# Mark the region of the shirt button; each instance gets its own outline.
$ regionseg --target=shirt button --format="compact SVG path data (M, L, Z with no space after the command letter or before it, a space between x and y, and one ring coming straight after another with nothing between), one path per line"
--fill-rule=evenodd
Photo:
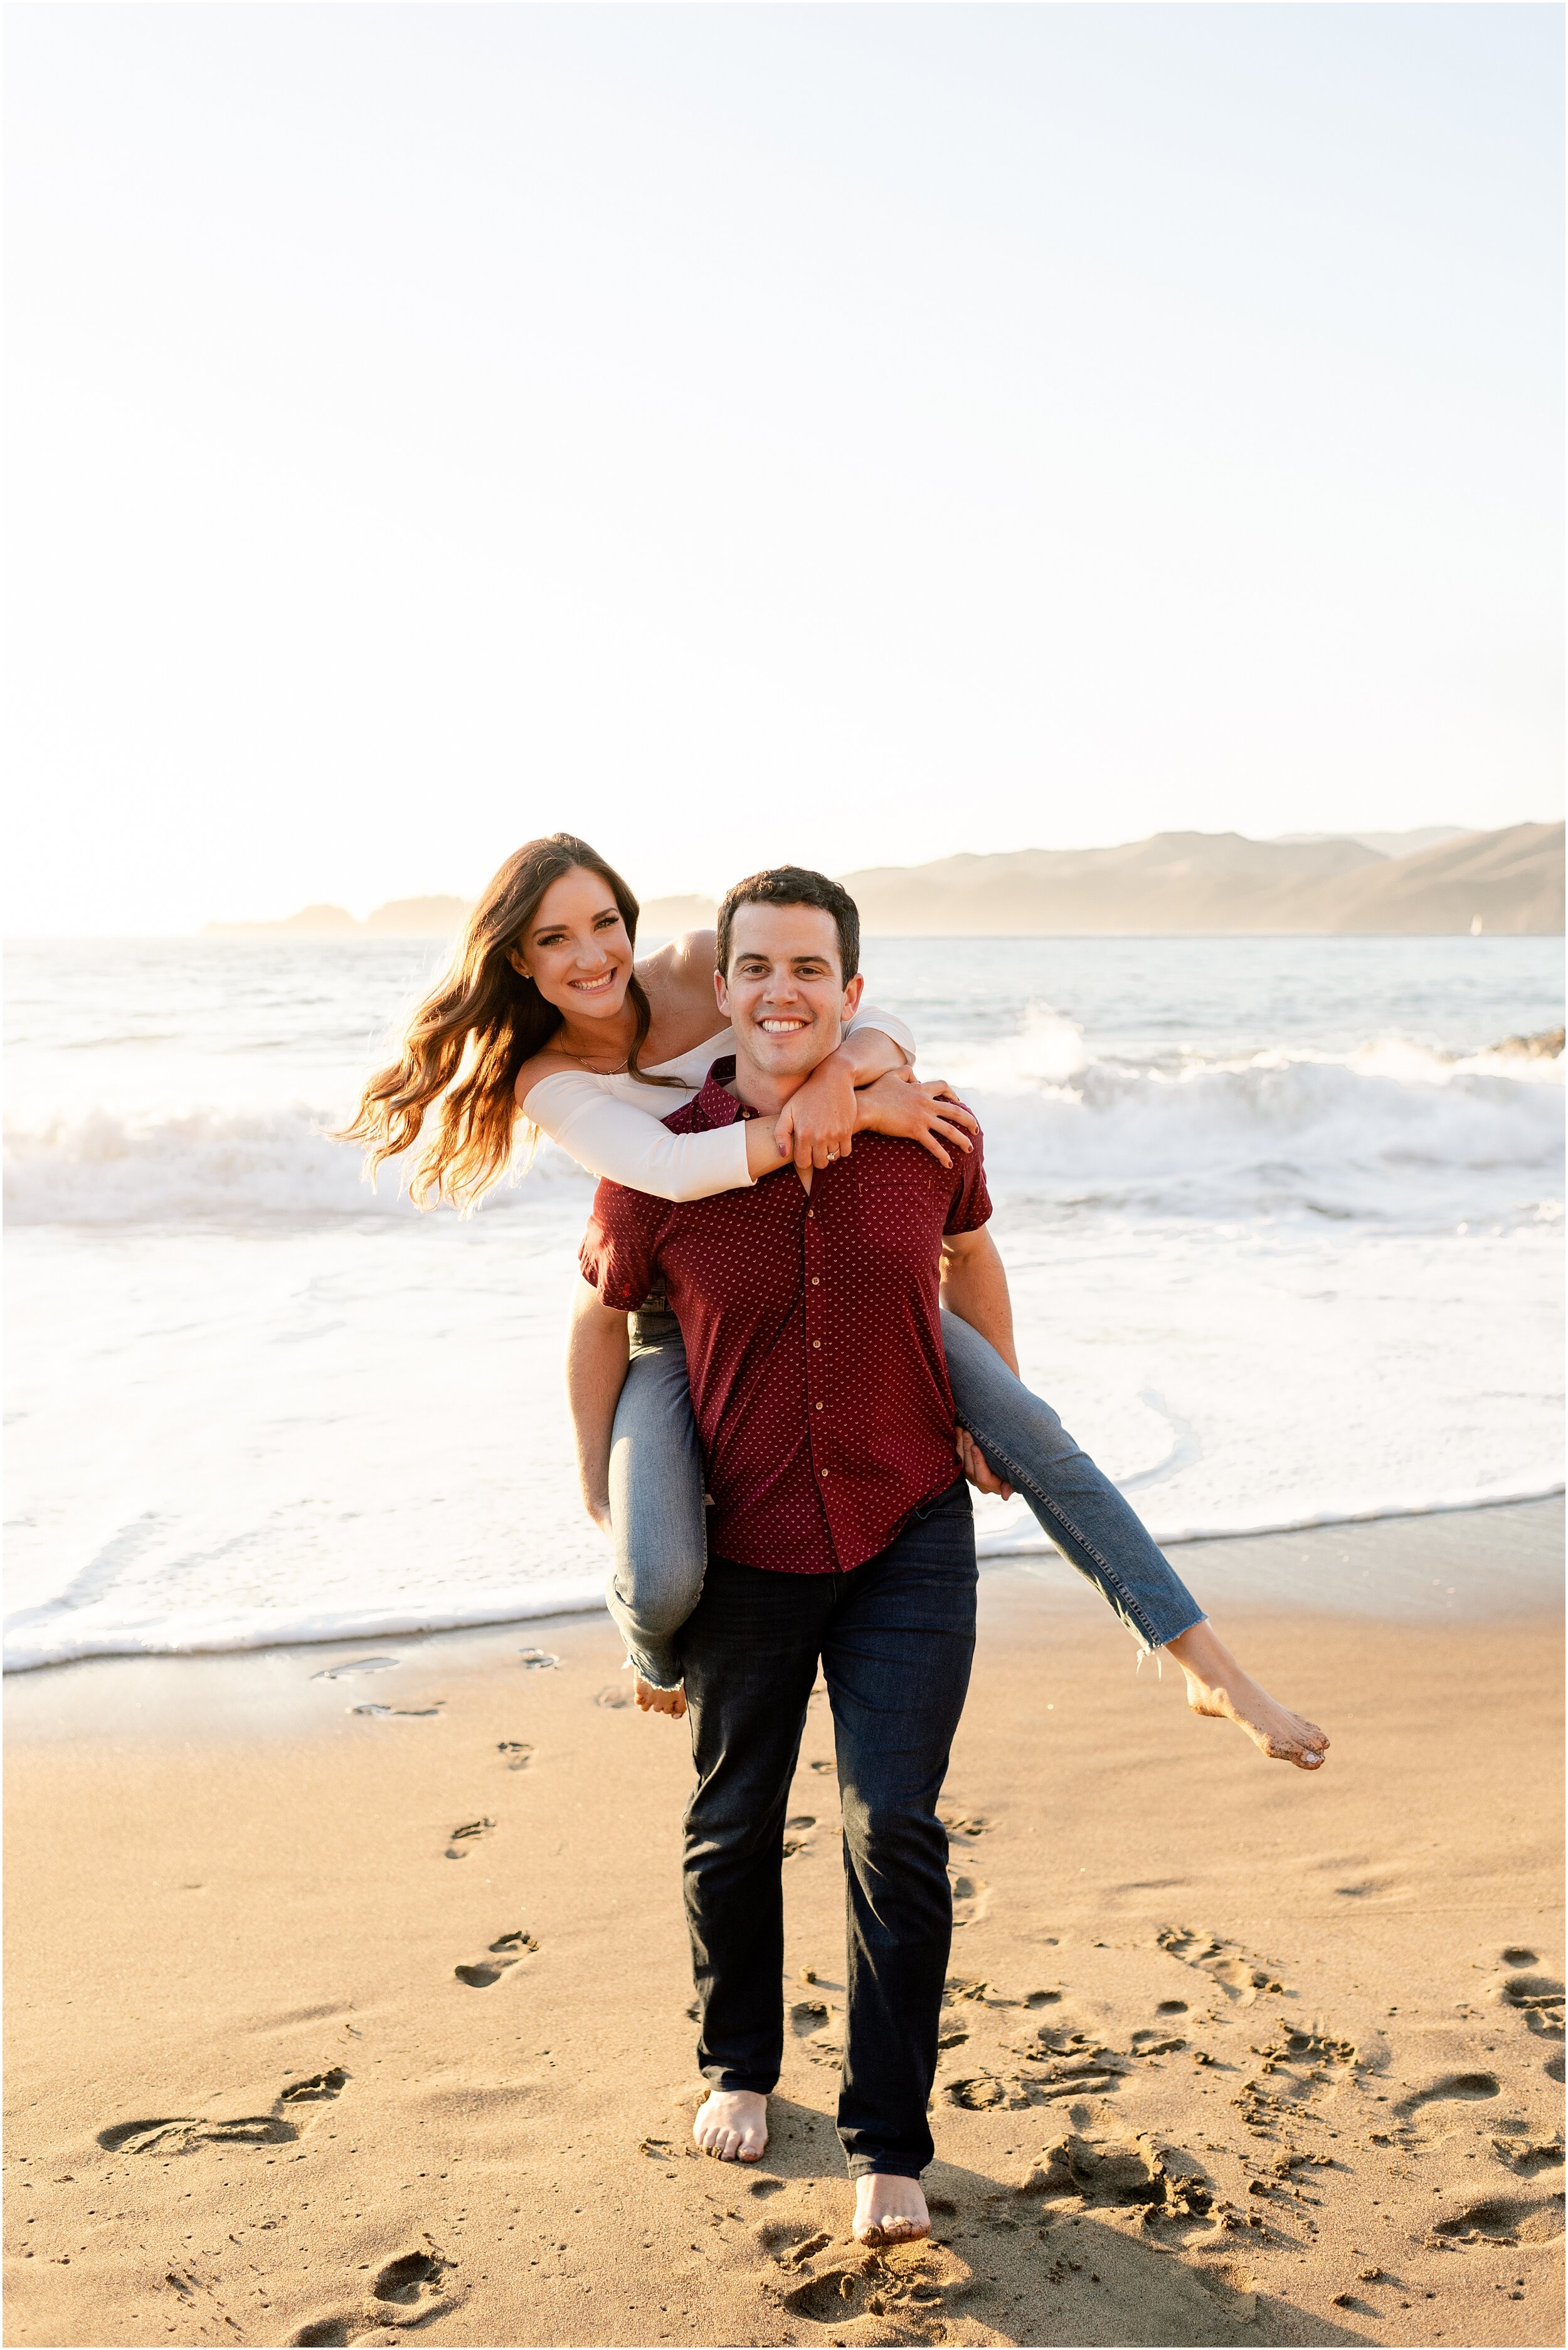
M819 1411L823 1409L825 1405L820 1400L815 1403L815 1409Z
M820 1285L820 1276L812 1276L812 1285Z
M818 1339L814 1339L813 1343L814 1348L819 1349L822 1342Z
M820 1473L822 1478L826 1480L829 1472L825 1467Z

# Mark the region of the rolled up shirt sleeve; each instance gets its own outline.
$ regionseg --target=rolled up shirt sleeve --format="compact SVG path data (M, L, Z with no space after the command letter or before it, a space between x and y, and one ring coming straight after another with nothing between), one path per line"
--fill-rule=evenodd
M954 1185L951 1203L944 1229L949 1236L979 1229L989 1221L993 1211L985 1176L982 1136L978 1127L970 1138L973 1148L968 1154L954 1150Z
M658 1243L664 1220L661 1203L646 1194L612 1182L601 1181L596 1192L593 1209L579 1252L579 1266L585 1280L597 1291L602 1304L614 1311L635 1312L656 1284Z

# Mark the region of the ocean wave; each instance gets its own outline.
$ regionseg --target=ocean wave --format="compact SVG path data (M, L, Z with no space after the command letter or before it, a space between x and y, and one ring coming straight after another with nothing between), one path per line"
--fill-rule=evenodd
M1413 1047L1376 1046L1351 1056L1261 1055L1232 1062L1196 1062L1154 1069L1087 1060L1066 1079L1014 1080L1004 1089L957 1080L982 1121L993 1184L1048 1196L1061 1205L1116 1205L1179 1214L1225 1215L1282 1211L1446 1222L1455 1214L1504 1215L1532 1211L1562 1189L1563 1094L1560 1065L1512 1062L1497 1054L1448 1060Z
M249 1114L205 1107L172 1117L139 1118L103 1108L8 1128L4 1187L7 1217L12 1223L111 1224L256 1218L413 1217L419 1212L406 1195L406 1164L396 1159L383 1167L374 1186L364 1179L358 1151L331 1139L331 1114L298 1106ZM591 1180L564 1154L546 1145L524 1180L532 1187L579 1189L587 1199ZM485 1212L504 1211L521 1199L519 1184L509 1180L488 1197Z
M1063 1205L1089 1204L1220 1215L1290 1208L1353 1216L1497 1214L1530 1211L1560 1188L1563 1143L1562 1066L1491 1055L1449 1060L1409 1045L1378 1045L1349 1056L1267 1055L1152 1068L1084 1057L1060 1023L1002 1068L997 1049L950 1072L983 1122L989 1170L999 1191L1041 1193ZM305 1104L249 1113L209 1108L141 1118L105 1108L12 1127L6 1145L6 1210L14 1223L112 1224L206 1218L411 1216L399 1162L385 1167L374 1190L362 1180L358 1152L330 1139L331 1114ZM586 1200L590 1178L547 1143L524 1176L496 1188L483 1212L512 1211L542 1191Z

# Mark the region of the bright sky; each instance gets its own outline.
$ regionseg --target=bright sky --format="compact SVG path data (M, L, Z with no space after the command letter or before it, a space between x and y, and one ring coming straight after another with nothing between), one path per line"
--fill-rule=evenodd
M1562 12L1552 5L135 5L13 6L8 18L11 928L153 931L477 885L523 837L564 827L587 834L644 893L708 887L786 857L836 869L975 850L1114 841L1178 826L1252 832L1502 823L1561 813Z

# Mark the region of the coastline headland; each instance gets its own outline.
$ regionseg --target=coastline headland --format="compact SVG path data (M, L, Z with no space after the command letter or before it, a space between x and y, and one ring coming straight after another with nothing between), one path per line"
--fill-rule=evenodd
M1564 931L1563 825L1523 824L1494 831L1416 834L1424 846L1400 852L1397 837L1368 835L1254 841L1238 834L1168 833L1112 847L1066 851L1025 848L1000 855L959 855L918 867L869 868L839 876L856 897L869 936L1558 935ZM451 936L472 901L450 894L393 900L359 920L338 905L312 905L280 921L207 924L209 933L317 940ZM717 901L699 892L647 900L641 912L644 934L660 937L711 923Z

